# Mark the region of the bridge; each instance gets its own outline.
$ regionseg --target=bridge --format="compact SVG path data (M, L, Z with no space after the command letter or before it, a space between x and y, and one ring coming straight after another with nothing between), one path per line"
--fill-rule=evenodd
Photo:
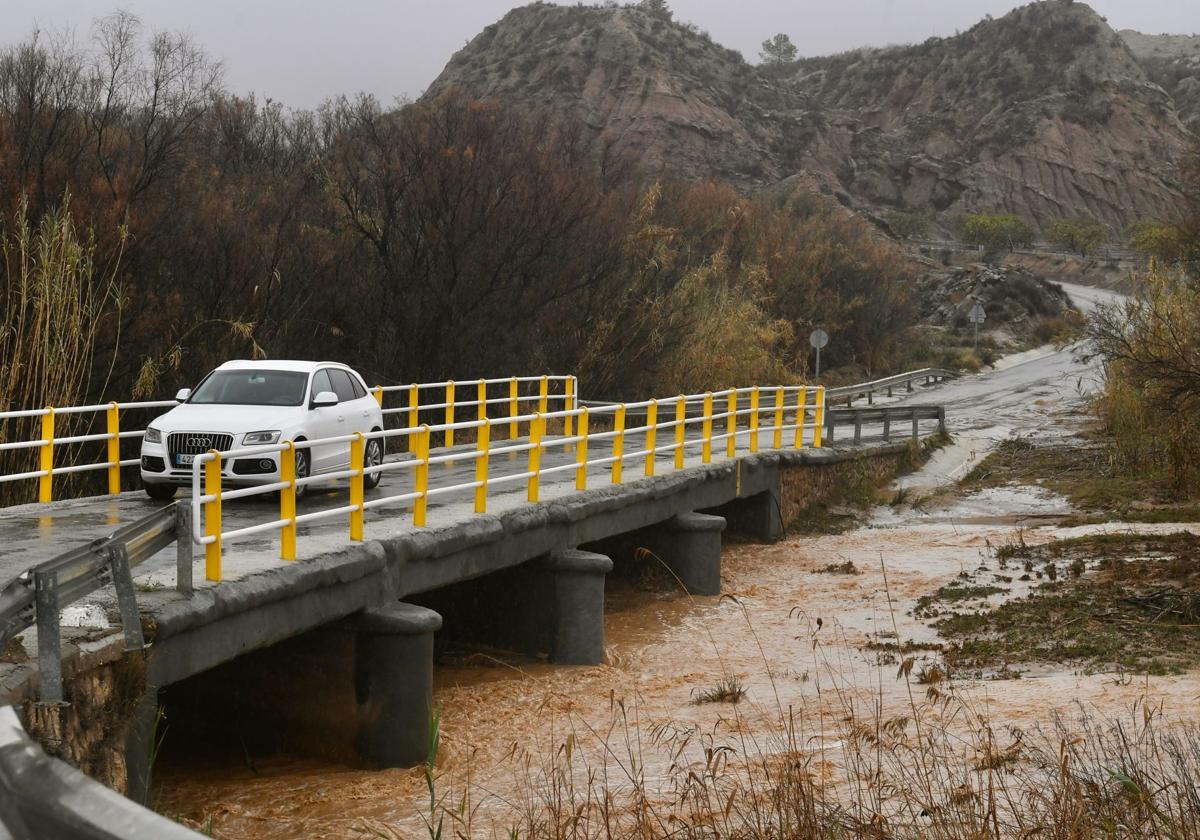
M0 645L19 654L0 664L0 703L21 706L36 724L65 725L62 700L73 700L72 682L88 670L134 662L138 687L126 742L129 794L138 798L150 784L147 756L162 691L190 680L198 693L214 690L203 675L234 667L240 685L301 679L304 668L274 666L254 653L289 644L290 663L320 659L334 678L329 685L293 684L301 709L262 709L264 724L311 732L315 707L342 701L346 685L355 688L339 742L363 762L378 766L411 765L425 758L435 635L446 627L571 665L602 661L604 580L624 542L652 555L690 594L719 595L721 534L727 528L767 542L779 537L799 497L821 492L810 487L789 493L798 471L845 469L868 455L899 462L910 450L909 440L946 429L943 408L910 402L915 390L955 375L947 370L927 369L847 387L759 386L625 403L581 400L574 376L537 376L375 388L389 427L374 433L205 453L195 459L192 484L183 498L164 507L124 488L122 470L138 463L120 445L145 433L122 419L175 405L163 401L4 412L0 420L37 424L28 440L4 436L3 450L36 454L36 469L14 469L1 482L37 482L39 502L0 509ZM280 483L234 490L220 486L222 461L267 454L282 458ZM296 449L335 443L351 447L351 468L337 475L296 478ZM103 471L109 494L55 500L59 477ZM384 439L391 454L376 467L364 463L365 443ZM364 480L375 471L383 477L377 489L367 492Z

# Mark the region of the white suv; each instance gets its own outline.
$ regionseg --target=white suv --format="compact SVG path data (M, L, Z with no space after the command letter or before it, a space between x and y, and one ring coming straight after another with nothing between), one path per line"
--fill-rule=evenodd
M225 451L292 440L313 440L380 430L384 427L380 407L357 372L337 362L273 361L229 361L208 374L194 390L182 389L175 397L182 404L151 422L142 441L140 472L145 490L152 499L171 499L179 486L191 484L193 457L211 450ZM223 483L231 485L261 485L279 481L278 453L223 460ZM337 443L295 450L297 478L345 470L349 465L349 443ZM370 439L364 448L367 467L383 463L383 439ZM365 477L367 488L377 487L381 476L378 472Z

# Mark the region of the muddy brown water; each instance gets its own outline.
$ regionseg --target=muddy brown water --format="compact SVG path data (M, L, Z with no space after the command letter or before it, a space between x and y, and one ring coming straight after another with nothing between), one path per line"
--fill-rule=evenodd
M996 570L993 547L1014 539L1019 528L1029 544L1105 528L1062 529L1040 523L1062 502L1036 489L1020 488L981 493L933 513L880 509L868 526L837 536L791 538L770 546L736 544L724 551L723 598L691 599L629 587L610 592L606 616L607 664L575 669L506 662L483 656L438 669L435 702L441 711L442 744L437 767L439 791L460 802L469 789L476 834L516 822L515 812L535 781L529 773L570 741L580 763L608 773L618 787L628 767L631 744L650 784L666 777L672 756L655 738L667 730L717 732L752 742L761 753L775 749L784 715L799 716L807 749L831 748L847 712L865 711L885 717L908 714L915 701L892 656L863 648L870 641L935 641L936 632L910 614L914 600L980 565ZM425 837L421 814L429 805L420 770L369 771L277 756L245 762L175 759L157 768L156 808L223 838ZM1200 675L1126 678L1044 666L1028 668L1021 679L956 680L956 690L996 725L1030 726L1048 722L1055 712L1082 708L1113 717L1147 701L1184 716L1200 694ZM743 681L748 695L739 705L694 703L695 695L731 675ZM822 573L821 568L850 562L861 572L855 575ZM1138 526L1141 531L1170 531L1189 526Z

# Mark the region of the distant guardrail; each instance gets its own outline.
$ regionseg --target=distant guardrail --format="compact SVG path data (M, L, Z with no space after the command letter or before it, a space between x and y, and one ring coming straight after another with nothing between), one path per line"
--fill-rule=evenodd
M1148 262L1145 255L1130 247L1119 245L1104 244L1096 248L1086 257L1082 257L1078 252L1068 251L1047 241L1037 241L1033 247L1014 249L1008 253L1036 256L1051 256L1063 258L1090 259L1107 262L1131 262L1141 264ZM984 247L956 240L930 239L914 239L903 240L906 244L920 248L957 251L967 253L985 253Z
M911 423L911 437L919 440L919 421L924 420L937 420L939 434L946 434L945 411L944 406L932 405L902 405L885 407L829 409L826 414L826 441L832 444L835 440L837 427L851 425L854 430L853 440L855 444L861 443L863 426L869 424L882 424L884 441L891 441L893 424L906 422Z
M920 382L926 386L959 376L958 372L941 368L924 368L867 382L827 389L827 399L830 403L838 399L845 399L847 407L851 406L854 399L866 397L868 404L873 404L875 394L885 392L890 398L897 387L904 387L907 392L912 392L914 383Z

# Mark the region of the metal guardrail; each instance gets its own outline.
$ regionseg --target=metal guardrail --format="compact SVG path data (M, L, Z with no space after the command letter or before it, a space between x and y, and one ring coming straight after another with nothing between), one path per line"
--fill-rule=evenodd
M48 503L54 500L54 476L102 470L107 470L108 494L121 493L121 468L140 464L140 458L121 458L121 441L128 439L142 439L146 429L121 429L121 416L126 411L176 407L176 400L117 402L94 405L0 411L0 452L37 450L37 469L0 474L0 483L36 479L38 483L38 502ZM464 382L449 381L373 387L371 391L386 417L397 416L406 419L409 429L419 426L421 413L437 412L451 428L457 411L472 409L481 417L487 415L489 406L505 405L513 419L520 415L522 404L536 403L540 413L546 413L550 402L562 403L563 408L574 408L579 381L572 375L541 375L473 380ZM105 460L56 466L56 456L62 446L105 443ZM64 418L104 415L104 432L62 435ZM7 422L39 418L40 427L36 437L26 440L8 441ZM385 406L387 394L405 394L404 405L392 407ZM475 389L475 399L458 399L460 387ZM453 431L446 431L446 446L453 445ZM496 386L504 386L506 393L501 397L495 397ZM517 435L515 419L510 429L512 437ZM562 392L551 388L561 384Z
M939 434L945 434L946 430L944 406L932 405L904 405L868 408L829 409L826 414L826 441L832 443L835 439L837 426L854 426L854 444L860 443L862 438L862 426L868 424L882 424L884 441L890 441L892 436L892 424L906 422L911 423L911 438L919 439L919 421L924 420L937 420Z
M923 384L928 385L959 376L958 372L940 368L925 368L867 382L827 389L827 399L831 402L845 398L847 407L851 406L854 399L864 397L868 400L868 404L873 404L874 394L886 391L888 397L893 396L895 389L902 386L909 392L914 391L914 383L923 380Z
M63 697L61 650L60 609L111 583L116 591L127 651L145 647L131 570L173 543L177 544L177 589L190 593L192 586L192 552L188 502L176 502L119 529L109 536L78 547L30 569L0 589L0 649L24 629L36 625L41 698L45 701L59 701Z

